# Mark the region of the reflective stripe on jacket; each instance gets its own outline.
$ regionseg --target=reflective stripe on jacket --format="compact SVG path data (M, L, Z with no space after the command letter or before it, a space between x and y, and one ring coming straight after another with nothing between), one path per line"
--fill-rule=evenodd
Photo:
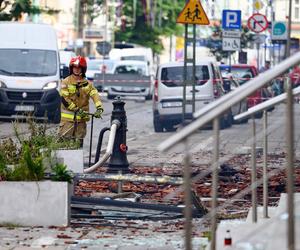
M97 89L88 80L84 78L78 83L74 75L70 75L62 81L61 89L60 93L62 98L61 109L61 121L73 121L74 119L75 111L80 108L89 113L89 99L91 98L95 104L96 108L101 107L103 108ZM77 120L81 120L88 121L89 117L82 118L77 115Z

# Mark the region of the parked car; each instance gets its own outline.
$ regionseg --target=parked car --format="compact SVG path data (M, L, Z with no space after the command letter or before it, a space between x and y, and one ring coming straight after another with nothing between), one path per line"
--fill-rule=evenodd
M222 76L223 80L223 87L226 93L230 92L230 91L234 90L240 86L239 82L235 79L233 77L231 73L225 74L224 72ZM245 112L248 110L248 106L247 99L246 99L236 104L231 107L231 112L233 117L237 115ZM239 121L234 120L231 122L236 123L244 123L248 122L248 118L244 118L246 119L238 120Z
M104 76L104 86L107 90L107 95L109 99L111 99L117 96L132 96L149 98L151 99L152 94L153 84L152 78L149 73L149 67L146 61L126 60L123 61L117 61L114 65L112 70L113 74ZM99 78L99 75L96 76Z
M149 75L153 74L154 75L155 70L154 68L153 53L151 48L141 47L137 47L135 48L122 48L124 49L113 48L109 53L109 58L117 60L126 60L126 61L130 60L143 61L147 62L149 70Z
M163 64L158 67L156 77L154 88L153 103L153 123L155 132L172 131L174 127L182 122L183 96L183 71L184 67L183 62L172 62L170 63ZM215 62L206 60L196 62L196 67L195 104L195 109L198 110L225 94L225 90L223 88L223 81L218 67ZM192 111L193 91L192 86L187 86L186 91L186 112L185 119L192 119L193 117ZM230 110L220 119L220 127L223 128L231 126L232 122L232 115ZM187 79L192 81L192 65L188 65L187 70Z
M72 58L76 56L75 52L71 51L60 50L59 52L60 60L60 65L67 66L68 68L71 58Z
M226 65L220 65L220 69L223 77L224 73L226 75L229 71L235 79L238 80L239 84L242 85L251 79L257 76L258 72L255 66L251 65L242 64L239 64L235 65L230 65L232 66ZM258 89L260 90L255 91L252 95L247 97L248 108L250 108L262 102L263 102L263 96L262 89ZM261 118L262 116L262 112L256 114L256 118Z
M86 75L89 80L93 80L94 78L94 74L97 73L102 73L111 74L113 73L113 69L115 62L115 60L107 59L91 59L87 61L87 70Z
M75 57L76 55L73 51L69 51L61 50L59 51L60 65L60 77L63 78L67 77L69 74L69 65L71 58Z
M7 22L0 22L0 33L1 37L0 44L0 116L4 117L21 116L32 114L40 119L48 118L48 120L55 123L59 123L60 119L60 103L61 99L59 94L60 86L60 77L59 52L57 44L57 38L55 29L51 25L27 23Z

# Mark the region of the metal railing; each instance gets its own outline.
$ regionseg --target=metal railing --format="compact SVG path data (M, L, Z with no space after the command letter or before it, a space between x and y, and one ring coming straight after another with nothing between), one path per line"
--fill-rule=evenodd
M257 90L265 86L275 78L284 74L292 67L300 62L300 51L279 64L249 81L236 89L203 108L193 115L197 119L163 142L157 147L161 151L168 151L179 143L187 142L189 136L193 135L195 132L209 122L213 121L214 139L215 146L213 155L213 162L211 172L213 172L212 208L211 217L211 249L216 250L216 238L217 218L216 214L217 206L218 168L219 170L219 117L234 105L243 100ZM294 121L293 116L293 103L292 86L288 84L286 93L287 99L287 142L287 172L288 214L289 214L287 235L288 239L287 248L290 250L295 250L295 244L294 207L293 189L294 185L293 181L294 165L293 167L294 157L294 142L293 125ZM257 219L256 206L256 188L257 188L255 155L256 151L255 134L256 136L255 125L253 121L252 156L252 173L251 177L252 201L252 205L254 210L252 219L255 223ZM185 192L186 226L185 236L186 242L191 240L191 230L187 228L191 225L190 210L191 208L190 199L188 199L190 190L186 188ZM184 182L190 182L189 165L189 160L185 160ZM191 250L191 242L185 244L187 250ZM186 145L186 155L185 159L189 159L189 153Z
M109 138L107 148L105 154L100 158L98 162L97 162L93 165L83 171L85 173L90 173L94 171L98 168L102 166L109 158L112 155L115 138L117 129L120 127L120 121L118 120L113 120L112 123L110 130Z

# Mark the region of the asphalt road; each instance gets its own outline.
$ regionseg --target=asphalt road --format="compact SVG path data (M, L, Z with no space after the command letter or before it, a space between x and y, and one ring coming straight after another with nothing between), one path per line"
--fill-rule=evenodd
M177 164L181 164L183 157L184 145L178 145L170 152L159 152L157 148L159 144L174 134L174 132L155 133L153 128L152 101L140 102L136 102L131 100L127 100L125 106L127 115L128 125L127 141L128 149L128 159L130 163L135 166L159 166ZM221 131L220 150L222 156L229 158L236 154L247 152L251 145L252 131L252 119L246 124L236 124L231 127ZM268 114L268 141L269 153L280 153L284 151L286 142L285 113L285 105L281 104ZM189 150L192 155L192 163L198 164L200 159L202 164L211 160L211 152L213 143L212 130L210 129L199 130L199 131L189 138L188 143ZM110 125L110 111L113 103L103 98L105 113L103 120L95 122L94 134L97 135L102 128ZM295 147L296 155L300 152L299 147L300 129L300 125L299 114L300 116L299 104L295 104ZM263 147L263 133L262 135L263 124L262 119L255 119L257 135L257 147ZM89 137L85 141L85 152L88 153ZM97 138L95 136L92 143L96 145ZM106 141L104 139L104 146Z
M180 144L170 152L159 152L156 147L162 142L174 134L175 132L154 133L152 118L152 101L124 100L127 117L127 131L128 159L129 163L134 166L159 166L177 164L181 164L183 156L184 146ZM251 147L252 127L252 122L250 119L247 124L237 124L221 131L220 147L220 151L223 156L230 157L235 154L247 151L247 147ZM269 152L275 153L279 153L285 150L285 105L281 104L269 113ZM211 153L213 142L212 129L200 130L188 139L188 144L189 150L192 155L192 162L196 164L201 160L201 163L209 162L211 158ZM112 101L103 96L102 98L104 109L103 119L94 119L93 140L93 145L92 156L94 156L99 134L102 128L110 126L111 113L113 106ZM299 155L300 123L299 117L300 113L299 104L295 104L295 147L296 155ZM12 122L0 122L0 139L14 136L14 127ZM263 126L262 119L256 119L257 141L257 147L262 147L263 144L262 131ZM89 121L88 126L88 132L84 144L84 156L87 161L89 154L90 132L91 125ZM26 123L18 123L18 128L22 133L26 133L28 127ZM106 132L103 140L102 153L105 149L107 144L109 132ZM53 124L49 126L51 130L55 132L58 126ZM91 113L95 110L91 103Z

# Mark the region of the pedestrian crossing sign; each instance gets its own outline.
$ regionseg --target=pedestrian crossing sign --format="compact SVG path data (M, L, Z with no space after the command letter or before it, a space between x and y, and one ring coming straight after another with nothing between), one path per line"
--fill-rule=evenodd
M186 4L183 10L182 10L177 18L176 22L178 23L189 24L209 25L209 20L200 2L200 0L189 0Z

